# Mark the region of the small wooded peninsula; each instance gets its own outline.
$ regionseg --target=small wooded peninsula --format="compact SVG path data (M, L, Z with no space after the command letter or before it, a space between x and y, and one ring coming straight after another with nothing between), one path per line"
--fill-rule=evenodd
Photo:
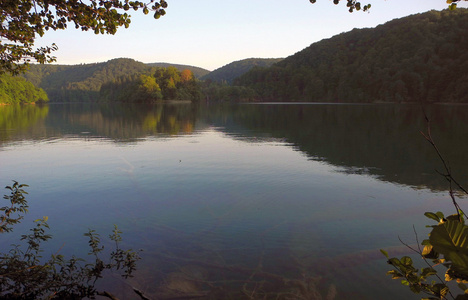
M193 71L200 73L200 68L179 65L179 70L176 66L160 67L149 65L127 58L118 58L102 63L75 65L31 65L29 72L23 75L27 80L46 91L52 102L135 102L139 103L163 100L187 100L196 101L201 98L201 92Z
M49 99L53 102L150 102L169 100L180 100L220 102L256 101L291 102L305 101L312 102L373 103L377 102L458 103L468 102L468 15L468 9L433 11L393 20L375 28L357 29L314 43L305 49L284 59L247 59L231 63L212 72L198 67L163 63L146 64L127 58L120 58L101 63L74 65L31 65L29 71L21 76L27 80L4 75L0 79L0 103L23 103Z

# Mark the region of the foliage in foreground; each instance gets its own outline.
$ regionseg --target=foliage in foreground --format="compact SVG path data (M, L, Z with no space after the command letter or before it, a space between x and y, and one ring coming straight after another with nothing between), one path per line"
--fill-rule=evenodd
M426 212L425 216L439 223L428 227L432 228L428 239L424 239L420 245L416 234L416 240L418 244L418 248L416 249L402 242L406 246L420 256L421 256L426 266L420 269L415 267L412 260L409 256L405 256L399 259L395 257L390 258L388 254L385 250L380 250L388 258L387 262L394 268L386 273L392 276L392 279L401 279L402 284L409 287L412 292L417 294L422 293L428 295L422 300L429 299L434 300L443 299L468 300L468 225L465 224L466 215L456 201L453 185L466 194L468 193L452 176L450 168L441 154L432 138L429 125L427 133L423 135L436 151L444 166L445 173L440 173L449 182L449 194L457 213L446 217L442 212ZM438 273L437 266L443 266L446 268L444 279ZM455 287L451 282L456 282L458 287L461 291L454 291Z
M427 212L424 214L429 218L437 221L438 225L432 225L432 230L428 238L421 242L423 249L418 245L418 249L410 248L417 253L420 254L427 266L419 269L414 266L412 260L409 256L405 256L399 259L395 257L390 258L385 250L381 250L384 255L388 258L388 262L394 269L387 272L394 279L401 279L401 283L409 287L411 291L418 294L423 293L429 296L421 299L455 299L459 300L468 299L468 253L468 227L465 223L463 218L456 214L446 217L440 212L435 213ZM447 283L451 281L456 281L462 293L455 297L456 292ZM444 265L446 269L444 281L438 274L436 266Z
M130 17L129 10L139 10L146 14L154 11L154 18L158 19L165 14L165 8L167 8L167 2L163 0L159 1L149 0L145 3L140 1L118 0L92 0L88 1L64 0L49 1L45 0L19 0L15 1L5 0L0 7L0 41L0 72L6 72L17 74L25 71L30 62L49 63L55 61L55 57L50 54L58 49L57 45L35 48L35 42L37 36L42 37L47 30L61 30L66 29L69 23L73 22L75 28L85 31L91 30L96 34L115 34L118 28L123 27L127 28L130 23Z
M121 240L121 231L115 226L109 237L115 244L115 248L106 259L102 259L104 247L101 243L100 235L91 229L85 234L89 239L89 254L92 258L93 262L88 262L83 259L73 256L68 259L59 254L52 254L50 258L44 259L42 255L43 251L42 244L53 237L46 232L49 228L46 217L35 221L35 226L31 228L29 233L21 236L22 245L15 245L6 253L0 253L0 298L5 299L80 299L86 297L92 298L97 295L103 295L113 298L109 293L98 291L95 287L97 281L103 277L103 272L107 270L120 270L124 278L131 277L136 267L136 263L139 258L138 253L132 250L125 250L118 247ZM15 181L13 185L5 187L10 191L10 195L5 195L3 199L9 201L8 205L0 208L0 233L5 234L11 232L15 224L19 223L28 209L26 197L27 192L23 189L28 186Z

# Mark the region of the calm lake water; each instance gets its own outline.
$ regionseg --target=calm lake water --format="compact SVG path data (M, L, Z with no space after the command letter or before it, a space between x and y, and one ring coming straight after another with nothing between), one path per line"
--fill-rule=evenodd
M390 268L378 249L387 249L391 255L401 256L411 253L397 239L416 245L413 224L421 241L428 232L424 226L432 222L422 215L427 211L453 212L444 180L434 171L442 167L432 149L419 132L426 129L422 107L415 105L251 104L218 106L164 105L133 105L52 104L47 106L0 107L0 182L4 187L14 180L28 184L30 212L13 234L0 236L2 248L17 241L17 236L30 228L34 219L48 215L54 238L47 246L47 251L87 256L87 240L82 234L92 227L105 239L116 223L123 232L123 246L143 250L135 277L125 282L112 273L104 281L105 288L124 299L136 299L130 287L140 288L148 297L156 299L184 295L207 295L213 299L247 299L247 293L257 298L283 296L302 293L303 299L420 299L384 273ZM468 106L435 105L424 108L431 121L432 133L460 182L468 182L468 142Z

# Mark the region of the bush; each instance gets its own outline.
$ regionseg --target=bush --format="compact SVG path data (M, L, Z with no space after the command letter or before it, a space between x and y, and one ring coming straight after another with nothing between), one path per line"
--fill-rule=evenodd
M106 259L100 259L104 248L101 244L100 236L95 231L90 229L85 235L89 238L89 254L92 258L91 262L73 256L67 260L63 255L52 255L47 259L42 258L42 244L53 237L46 232L49 228L46 217L35 221L35 225L28 234L21 236L22 245L13 245L9 252L0 254L0 299L72 299L93 298L97 295L102 295L114 299L115 297L104 291L98 291L95 287L97 281L102 278L104 270L120 270L124 278L131 277L136 268L136 262L140 259L137 252L131 250L124 250L119 247L121 240L121 232L114 224L114 230L108 237L115 243L115 247ZM28 209L26 197L27 192L23 189L28 186L14 181L14 185L5 187L10 191L10 195L5 195L3 199L9 201L8 205L0 208L0 234L6 234L12 231L15 224L19 223Z

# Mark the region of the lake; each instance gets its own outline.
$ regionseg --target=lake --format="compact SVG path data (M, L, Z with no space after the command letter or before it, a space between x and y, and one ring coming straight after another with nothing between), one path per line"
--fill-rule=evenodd
M48 215L53 239L48 244L46 253L87 255L87 239L82 235L92 227L105 239L116 223L123 232L123 246L143 250L134 278L125 281L110 273L101 285L123 299L136 299L130 287L137 288L153 299L202 294L211 299L237 299L286 297L312 299L421 299L384 273L390 269L379 249L387 249L390 255L400 256L412 254L398 239L416 245L414 228L420 241L428 235L427 225L433 223L422 214L427 211L455 212L447 193L448 186L437 172L442 166L434 151L419 132L427 129L423 110L429 116L433 136L460 183L468 182L468 141L468 106L433 105L422 108L418 105L374 104L370 105L330 104L262 104L192 106L187 104L134 105L54 104L43 106L0 106L0 183L7 186L14 180L28 184L29 213L13 234L1 235L3 250L32 225L32 220Z

